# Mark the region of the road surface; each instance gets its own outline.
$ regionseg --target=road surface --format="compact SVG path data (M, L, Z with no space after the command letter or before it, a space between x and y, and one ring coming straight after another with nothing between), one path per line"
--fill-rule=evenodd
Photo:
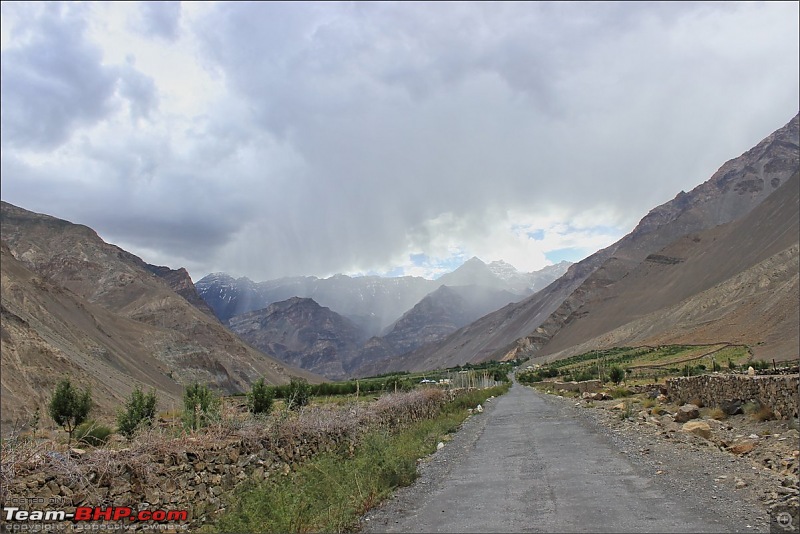
M362 519L363 532L747 532L753 532L754 526L742 524L730 511L733 502L719 502L717 509L709 508L707 500L694 499L690 487L679 491L659 481L659 474L632 461L600 431L564 409L564 401L556 402L529 388L515 384L508 393L486 404L486 412L474 416L468 423L468 429L457 434L454 440L426 461L420 479L411 487L401 489L393 500Z

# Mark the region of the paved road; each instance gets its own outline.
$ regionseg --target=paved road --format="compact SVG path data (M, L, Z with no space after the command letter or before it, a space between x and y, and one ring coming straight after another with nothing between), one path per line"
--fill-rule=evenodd
M435 454L431 462L439 462L435 476L423 477L403 495L375 513L365 525L365 531L384 532L712 532L747 531L744 525L726 525L727 519L716 512L702 508L690 498L670 492L656 480L657 476L632 463L604 435L578 419L565 414L564 409L531 389L516 384L507 394L491 402L487 411L472 419L478 426L467 432L474 435L446 444L452 449L449 456L437 459L445 450Z

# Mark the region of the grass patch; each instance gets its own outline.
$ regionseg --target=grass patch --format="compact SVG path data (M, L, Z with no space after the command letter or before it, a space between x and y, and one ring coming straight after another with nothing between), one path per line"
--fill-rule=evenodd
M625 398L630 397L633 393L632 391L626 388L622 387L618 387L610 390L609 393L614 399L621 398Z
M343 532L356 530L359 519L364 513L387 497L393 489L411 484L417 478L417 460L435 451L437 443L449 434L455 432L468 415L467 409L484 402L491 396L506 393L509 384L495 388L471 391L444 406L437 417L412 424L395 434L384 431L377 431L367 434L352 456L345 454L323 454L298 466L297 470L285 476L276 475L262 483L247 485L235 491L228 509L215 525L203 527L202 532Z
M648 409L657 406L658 402L654 399L650 398L646 398L643 402L643 408Z
M713 408L709 410L707 415L711 418L717 420L723 420L727 419L728 415L721 409L717 407L718 408Z

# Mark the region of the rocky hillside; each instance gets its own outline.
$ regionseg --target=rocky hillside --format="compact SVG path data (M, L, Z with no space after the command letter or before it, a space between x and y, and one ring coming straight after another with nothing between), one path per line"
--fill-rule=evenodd
M742 219L705 231L687 235L648 257L623 279L600 292L581 306L558 332L547 339L535 353L537 357L561 357L581 352L588 347L602 348L614 345L624 345L728 342L750 345L757 359L796 360L800 346L798 298L800 222L800 174L796 175ZM535 347L540 341L534 337L529 343Z
M285 301L274 303L264 309L240 314L228 320L227 324L230 329L253 346L287 363L333 379L342 379L346 377L350 361L355 355L364 340L362 330L351 321L307 298L294 297Z
M423 299L386 330L385 335L366 339L366 332L359 325L310 299L296 297L273 304L264 309L237 315L227 321L227 325L232 331L252 345L288 363L335 380L357 375L361 366L412 350L426 343L434 342L483 315L513 300L517 296L505 291L479 286L466 286L452 287L442 286Z
M369 369L378 372L390 369L424 369L451 366L469 361L475 362L493 358L508 358L523 354L533 354L547 343L564 325L580 318L579 308L627 276L648 257L686 235L701 232L743 217L788 181L798 171L798 121L798 115L788 123L741 156L726 163L706 182L687 193L681 192L672 200L652 210L632 232L613 245L572 266L565 275L540 292L518 303L503 308L456 332L436 345L423 347L390 363L383 369ZM732 258L740 252L734 247L727 254Z
M289 367L247 345L228 330L196 299L193 287L185 272L150 266L137 257L113 245L107 244L90 228L25 210L4 202L0 213L3 239L2 286L3 331L2 342L3 422L34 410L30 399L43 400L52 390L56 381L73 370L76 381L92 386L100 410L109 409L136 384L155 388L167 398L173 398L183 385L196 380L209 383L226 392L244 391L259 376L272 383L286 383L290 375L300 375L318 381L317 375Z

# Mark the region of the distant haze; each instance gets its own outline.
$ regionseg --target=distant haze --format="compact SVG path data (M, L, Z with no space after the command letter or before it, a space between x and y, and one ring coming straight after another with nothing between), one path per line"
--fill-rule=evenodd
M564 260L576 261L622 237L652 208L708 179L721 163L739 155L796 115L800 98L798 2L745 3L658 2L628 3L517 2L509 3L276 3L1 3L2 199L18 206L90 226L103 237L155 264L187 268L195 281L214 271L261 280L298 275L360 274L439 276L475 255L486 263L502 259L525 273Z

